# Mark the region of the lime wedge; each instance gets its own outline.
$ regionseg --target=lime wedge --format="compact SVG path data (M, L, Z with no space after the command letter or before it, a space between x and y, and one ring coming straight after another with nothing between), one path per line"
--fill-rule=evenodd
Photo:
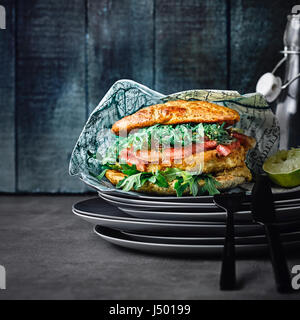
M293 148L290 150L280 150L274 155L270 157L264 162L263 169L268 175L271 180L275 183L283 187L294 187L300 185L300 148Z

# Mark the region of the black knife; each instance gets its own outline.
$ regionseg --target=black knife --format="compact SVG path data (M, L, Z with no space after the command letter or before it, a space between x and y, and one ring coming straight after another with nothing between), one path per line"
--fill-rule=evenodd
M252 190L252 212L254 221L259 223L264 226L269 245L271 258L277 289L279 292L284 293L292 291L291 284L291 279L283 247L281 242L280 235L276 221L276 215L272 191L269 179L266 175L258 175Z

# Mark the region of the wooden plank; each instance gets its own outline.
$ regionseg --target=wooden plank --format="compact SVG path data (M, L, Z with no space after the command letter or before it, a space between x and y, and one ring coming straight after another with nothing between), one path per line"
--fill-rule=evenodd
M239 0L237 1L231 1L231 55L230 78L230 87L243 93L255 91L257 81L262 74L272 71L278 61L283 57L279 52L283 47L283 34L287 20L286 18L296 1L288 0L283 1L277 0L267 0L262 2L257 0L253 0L245 1Z
M5 0L0 3L5 8L6 14L6 29L0 30L0 71L0 136L1 146L0 169L0 192L15 192L15 110L15 43L14 39L15 27L15 20L14 1L9 0Z
M227 41L226 30L226 2L222 0L213 1L205 0L198 1L194 0L177 0L171 1L165 0L157 1L155 13L156 21L155 61L156 73L155 86L158 91L166 94L189 89L211 88L218 89L226 89L227 68L226 45Z
M88 0L88 73L89 111L91 112L99 102L114 82L120 79L131 79L153 88L153 0L128 0L116 1L112 0L100 1L96 1Z
M80 133L85 122L86 113L85 94L85 1L81 0L65 1L43 0L35 1L19 1L17 11L17 46L18 50L17 69L17 94L16 99L17 107L18 141L18 191L25 192L78 192L85 189L84 185L77 179L68 175L68 164L72 149Z

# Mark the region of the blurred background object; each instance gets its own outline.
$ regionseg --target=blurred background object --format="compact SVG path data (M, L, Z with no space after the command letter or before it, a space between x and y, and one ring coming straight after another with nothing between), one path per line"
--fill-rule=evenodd
M280 144L279 148L282 150L286 150L300 146L300 137L298 133L298 129L300 118L300 103L299 98L300 92L299 88L300 82L299 80L300 74L300 5L297 5L292 8L291 13L287 17L287 22L283 38L283 50L279 52L282 53L283 57L276 65L273 70L262 75L258 81L256 87L256 91L262 94L270 104L279 121L280 127ZM274 73L282 66L284 66L284 84L280 77Z
M292 15L288 15L286 28L284 34L284 48L283 53L286 58L285 65L284 84L281 89L283 89L275 106L275 111L280 124L280 149L286 150L291 148L300 146L299 126L300 120L300 92L299 88L300 84L299 78L300 74L300 14L294 14ZM300 13L300 6L298 6L299 11Z
M241 93L254 92L257 80L264 73L272 69L279 59L282 48L282 37L286 22L286 16L297 2L288 0L235 0L184 0L63 0L2 0L1 4L6 10L6 30L0 30L0 155L0 192L37 193L74 193L87 191L86 187L77 179L68 176L68 165L71 152L89 114L114 82L123 78L132 79L165 94L183 90L204 88L237 90Z

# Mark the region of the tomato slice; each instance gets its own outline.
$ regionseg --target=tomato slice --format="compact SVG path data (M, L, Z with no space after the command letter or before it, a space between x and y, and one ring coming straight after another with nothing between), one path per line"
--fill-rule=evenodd
M219 155L221 156L225 156L225 157L229 155L232 151L240 147L240 143L239 141L235 141L228 145L218 145L216 149Z
M135 155L132 151L132 149L123 149L120 153L119 158L126 161L127 164L131 166L134 165L136 165L137 170L141 171L145 171L146 167L145 164L145 162L137 158Z
M236 138L238 140L239 140L242 145L247 146L249 144L248 139L249 138L245 135L237 132L232 132L232 136Z
M221 145L218 145L216 149L219 155L223 156L225 157L229 155L232 151L229 147L230 146L223 145L219 144Z
M207 150L215 149L217 146L217 142L213 140L207 140L209 141L205 141L204 144L204 149Z

